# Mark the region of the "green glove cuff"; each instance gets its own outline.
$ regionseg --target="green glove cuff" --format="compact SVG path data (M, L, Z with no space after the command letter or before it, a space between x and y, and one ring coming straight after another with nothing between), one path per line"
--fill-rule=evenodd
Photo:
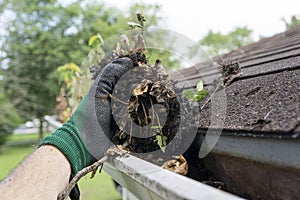
M74 175L79 171L90 164L93 160L93 159L84 145L80 137L79 136L77 127L75 126L74 119L72 116L71 119L61 127L59 128L53 133L44 139L39 146L39 147L45 145L52 145L59 149L65 156L68 160L72 168L72 174Z

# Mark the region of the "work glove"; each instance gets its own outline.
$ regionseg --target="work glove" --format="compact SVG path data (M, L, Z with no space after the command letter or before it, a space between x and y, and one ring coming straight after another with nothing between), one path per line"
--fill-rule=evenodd
M67 122L53 133L44 139L39 146L48 145L52 145L59 149L63 153L70 163L72 169L71 178L79 171L102 157L107 150L112 145L111 138L113 137L115 130L111 128L114 127L114 121L112 117L111 100L109 94L112 94L114 87L121 76L131 69L134 65L131 59L127 57L116 59L116 60L105 66L99 74L85 96L68 122ZM77 186L71 193L70 196L72 200L79 199L79 191Z

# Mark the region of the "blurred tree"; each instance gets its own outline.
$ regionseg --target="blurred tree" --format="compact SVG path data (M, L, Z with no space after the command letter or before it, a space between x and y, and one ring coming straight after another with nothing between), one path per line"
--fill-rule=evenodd
M13 130L20 122L21 121L15 109L11 103L9 101L5 95L4 91L3 90L3 70L0 70L1 71L0 76L0 154L1 152L1 146L6 143L7 136L11 134Z
M199 41L200 45L203 45L207 52L210 56L214 56L219 54L226 53L233 49L238 48L251 43L252 42L253 42L252 34L252 30L246 27L246 26L244 27L238 27L226 34L222 34L221 32L215 32L211 30Z
M13 106L5 96L4 93L0 93L0 137L0 154L1 152L1 146L5 143L8 135L12 134L14 128L18 127L17 126L21 121Z
M290 18L290 20L288 20L284 18L282 18L283 23L284 22L286 29L287 30L299 25L300 25L300 17L295 16L297 15L292 15Z
M122 12L114 8L108 7L97 1L82 1L76 0L71 3L62 5L59 0L26 0L22 1L10 0L2 0L2 5L5 12L10 14L10 18L5 25L7 37L3 41L3 45L1 46L2 56L2 68L5 68L5 90L13 106L16 107L19 115L26 119L38 118L41 122L40 133L40 137L43 138L42 124L44 115L52 112L56 102L55 97L59 92L60 87L59 83L55 89L49 87L54 85L49 83L50 75L59 66L72 62L79 66L83 59L88 53L90 49L87 44L90 37L96 33L101 33L104 39L113 34L117 34L127 28L126 20Z

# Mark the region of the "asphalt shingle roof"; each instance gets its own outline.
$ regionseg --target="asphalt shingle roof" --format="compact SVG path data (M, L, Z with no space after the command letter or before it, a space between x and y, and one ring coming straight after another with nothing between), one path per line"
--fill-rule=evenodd
M179 72L183 77L195 86L199 80L203 80L206 87L212 93L216 85L214 82L222 76L219 71L216 63L222 63L222 59L228 65L237 63L240 67L240 71L242 75L238 74L225 87L227 108L225 123L220 127L216 127L228 131L223 131L224 134L242 134L265 137L277 137L300 138L300 26L297 27L271 37L230 52L214 59L215 62L208 61L189 68L184 69ZM201 112L200 128L208 128L210 124L211 106L209 101L200 112ZM179 80L178 86L183 86L185 80L179 78L174 75L173 78Z

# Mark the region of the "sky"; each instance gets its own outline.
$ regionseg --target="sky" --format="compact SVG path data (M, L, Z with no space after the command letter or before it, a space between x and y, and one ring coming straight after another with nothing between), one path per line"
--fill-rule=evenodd
M246 26L254 31L253 36L256 41L261 36L268 37L285 30L285 26L282 18L290 19L292 15L300 16L300 0L253 0L249 1L237 0L207 0L203 1L199 0L109 0L106 3L121 9L127 8L135 2L140 2L152 4L155 3L162 5L162 11L164 12L157 14L166 18L165 23L160 25L163 27L183 34L196 42L200 40L211 28L214 31L220 31L225 34L236 27Z
M133 4L139 2L151 4L158 4L162 6L162 12L156 14L166 19L159 25L162 27L182 34L196 42L198 42L209 30L220 31L225 34L236 27L241 27L246 26L253 30L254 39L257 40L261 36L268 37L285 30L285 25L281 18L289 19L293 15L300 17L300 0L252 0L250 1L236 0L168 0L108 0L104 2L111 6L117 7L121 10L128 9ZM72 2L72 0L60 0L61 3ZM0 18L0 24L4 22ZM0 32L3 31L0 27Z

